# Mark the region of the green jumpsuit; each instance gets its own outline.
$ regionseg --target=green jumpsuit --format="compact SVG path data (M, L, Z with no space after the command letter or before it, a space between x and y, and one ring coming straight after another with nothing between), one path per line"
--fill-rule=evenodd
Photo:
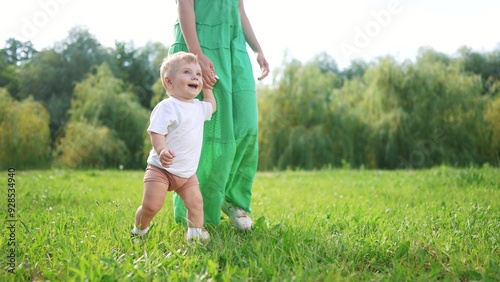
M255 84L252 68L242 28L238 6L238 0L194 0L197 35L203 52L213 61L216 73L219 78L213 89L217 104L217 110L210 121L205 122L204 139L201 157L197 173L204 202L204 214L205 224L219 225L221 217L221 205L225 199L244 210L250 213L251 192L258 161L258 121ZM178 22L174 25L174 41L169 50L169 54L188 50ZM174 193L174 215L176 221L186 223L186 210L180 197Z

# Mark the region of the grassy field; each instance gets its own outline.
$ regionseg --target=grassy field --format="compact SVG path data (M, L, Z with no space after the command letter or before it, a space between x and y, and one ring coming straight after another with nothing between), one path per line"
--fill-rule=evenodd
M500 170L493 168L456 169L448 167L438 167L433 169L414 171L335 170L259 173L254 186L253 208L254 230L242 234L231 227L226 217L219 227L209 227L213 239L205 245L188 245L185 241L185 228L173 222L171 194L158 215L147 239L133 242L129 237L135 211L142 198L142 171L79 171L61 170L39 171L16 171L16 201L15 222L8 221L8 202L5 198L2 213L5 227L0 240L3 250L1 281L245 281L500 281ZM11 241L15 242L14 259L10 258ZM7 227L14 223L15 233ZM15 270L9 263L15 260Z

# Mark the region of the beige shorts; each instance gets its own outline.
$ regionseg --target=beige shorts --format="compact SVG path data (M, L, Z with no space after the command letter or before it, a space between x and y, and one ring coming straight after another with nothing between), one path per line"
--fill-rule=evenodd
M144 182L159 182L168 186L167 191L174 191L185 188L193 186L199 186L199 182L197 178L196 174L188 178L183 178L175 175L169 172L164 169L148 164L147 169L146 167L144 178Z

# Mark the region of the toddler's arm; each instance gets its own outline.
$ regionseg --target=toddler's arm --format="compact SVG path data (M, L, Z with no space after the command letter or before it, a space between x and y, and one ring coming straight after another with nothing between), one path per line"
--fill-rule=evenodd
M175 156L175 154L169 150L166 146L166 137L163 135L154 132L150 132L152 145L159 157L160 163L166 168L170 167L173 163L173 159Z
M208 102L212 104L212 109L213 109L212 113L215 113L217 109L217 106L215 97L212 90L213 89L205 88L203 90L203 101Z

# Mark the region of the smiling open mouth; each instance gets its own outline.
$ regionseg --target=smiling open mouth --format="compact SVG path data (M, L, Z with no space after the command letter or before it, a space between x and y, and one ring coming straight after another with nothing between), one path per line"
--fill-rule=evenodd
M199 88L198 87L198 85L196 84L188 84L189 87L195 89Z

